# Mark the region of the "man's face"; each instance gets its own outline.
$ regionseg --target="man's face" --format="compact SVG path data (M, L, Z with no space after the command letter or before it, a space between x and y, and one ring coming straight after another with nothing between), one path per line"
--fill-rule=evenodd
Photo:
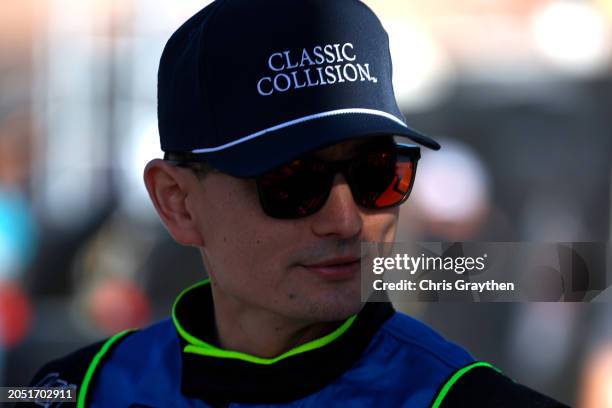
M261 208L254 180L241 179L217 172L206 174L193 193L194 218L204 242L202 250L214 288L215 296L226 296L252 307L260 308L288 318L309 321L329 321L342 319L359 311L361 307L360 282L360 241L389 242L394 240L399 209L371 210L358 207L342 174L336 174L330 195L324 206L315 214L299 219L277 219L267 216ZM318 151L314 156L327 161L346 160L355 156L365 140L351 140Z

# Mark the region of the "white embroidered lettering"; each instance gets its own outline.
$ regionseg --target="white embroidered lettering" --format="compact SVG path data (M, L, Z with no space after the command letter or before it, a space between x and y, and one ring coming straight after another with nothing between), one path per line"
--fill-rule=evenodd
M363 63L358 60L358 51L350 41L342 44L338 43L333 44L317 45L311 48L296 49L272 53L269 57L267 62L268 68L275 74L260 78L256 86L258 93L263 96L267 96L292 90L360 81L365 82L377 83L377 78L372 75L369 63Z

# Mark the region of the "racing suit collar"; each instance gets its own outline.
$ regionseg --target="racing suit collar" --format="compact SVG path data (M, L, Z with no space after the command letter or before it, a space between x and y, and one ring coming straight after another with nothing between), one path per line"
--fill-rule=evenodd
M390 303L367 303L359 313L348 318L331 333L290 350L275 358L262 358L243 353L223 349L213 345L215 329L214 322L214 308L209 280L205 279L186 289L177 298L172 309L172 316L182 352L181 390L186 396L200 399L213 404L236 402L249 403L277 403L299 399L319 390L334 381L356 362L380 327L395 312Z

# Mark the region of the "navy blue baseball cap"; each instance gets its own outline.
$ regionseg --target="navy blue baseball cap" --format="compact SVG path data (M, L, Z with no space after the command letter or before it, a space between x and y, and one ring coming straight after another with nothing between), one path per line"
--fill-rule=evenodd
M387 34L375 14L359 0L216 0L189 19L171 36L162 54L158 75L158 122L162 150L167 153L192 153L219 170L238 177L256 176L298 156L344 140L370 136L391 135L405 136L415 142L436 150L441 146L434 140L408 127L397 105L392 86L392 67Z

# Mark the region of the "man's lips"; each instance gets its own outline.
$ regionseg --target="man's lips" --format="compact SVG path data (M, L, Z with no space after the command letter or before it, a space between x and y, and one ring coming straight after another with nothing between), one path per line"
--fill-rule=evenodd
M347 256L332 258L313 264L307 264L301 265L311 272L316 274L320 277L327 280L336 281L349 279L359 272L360 268L361 258L354 256Z

